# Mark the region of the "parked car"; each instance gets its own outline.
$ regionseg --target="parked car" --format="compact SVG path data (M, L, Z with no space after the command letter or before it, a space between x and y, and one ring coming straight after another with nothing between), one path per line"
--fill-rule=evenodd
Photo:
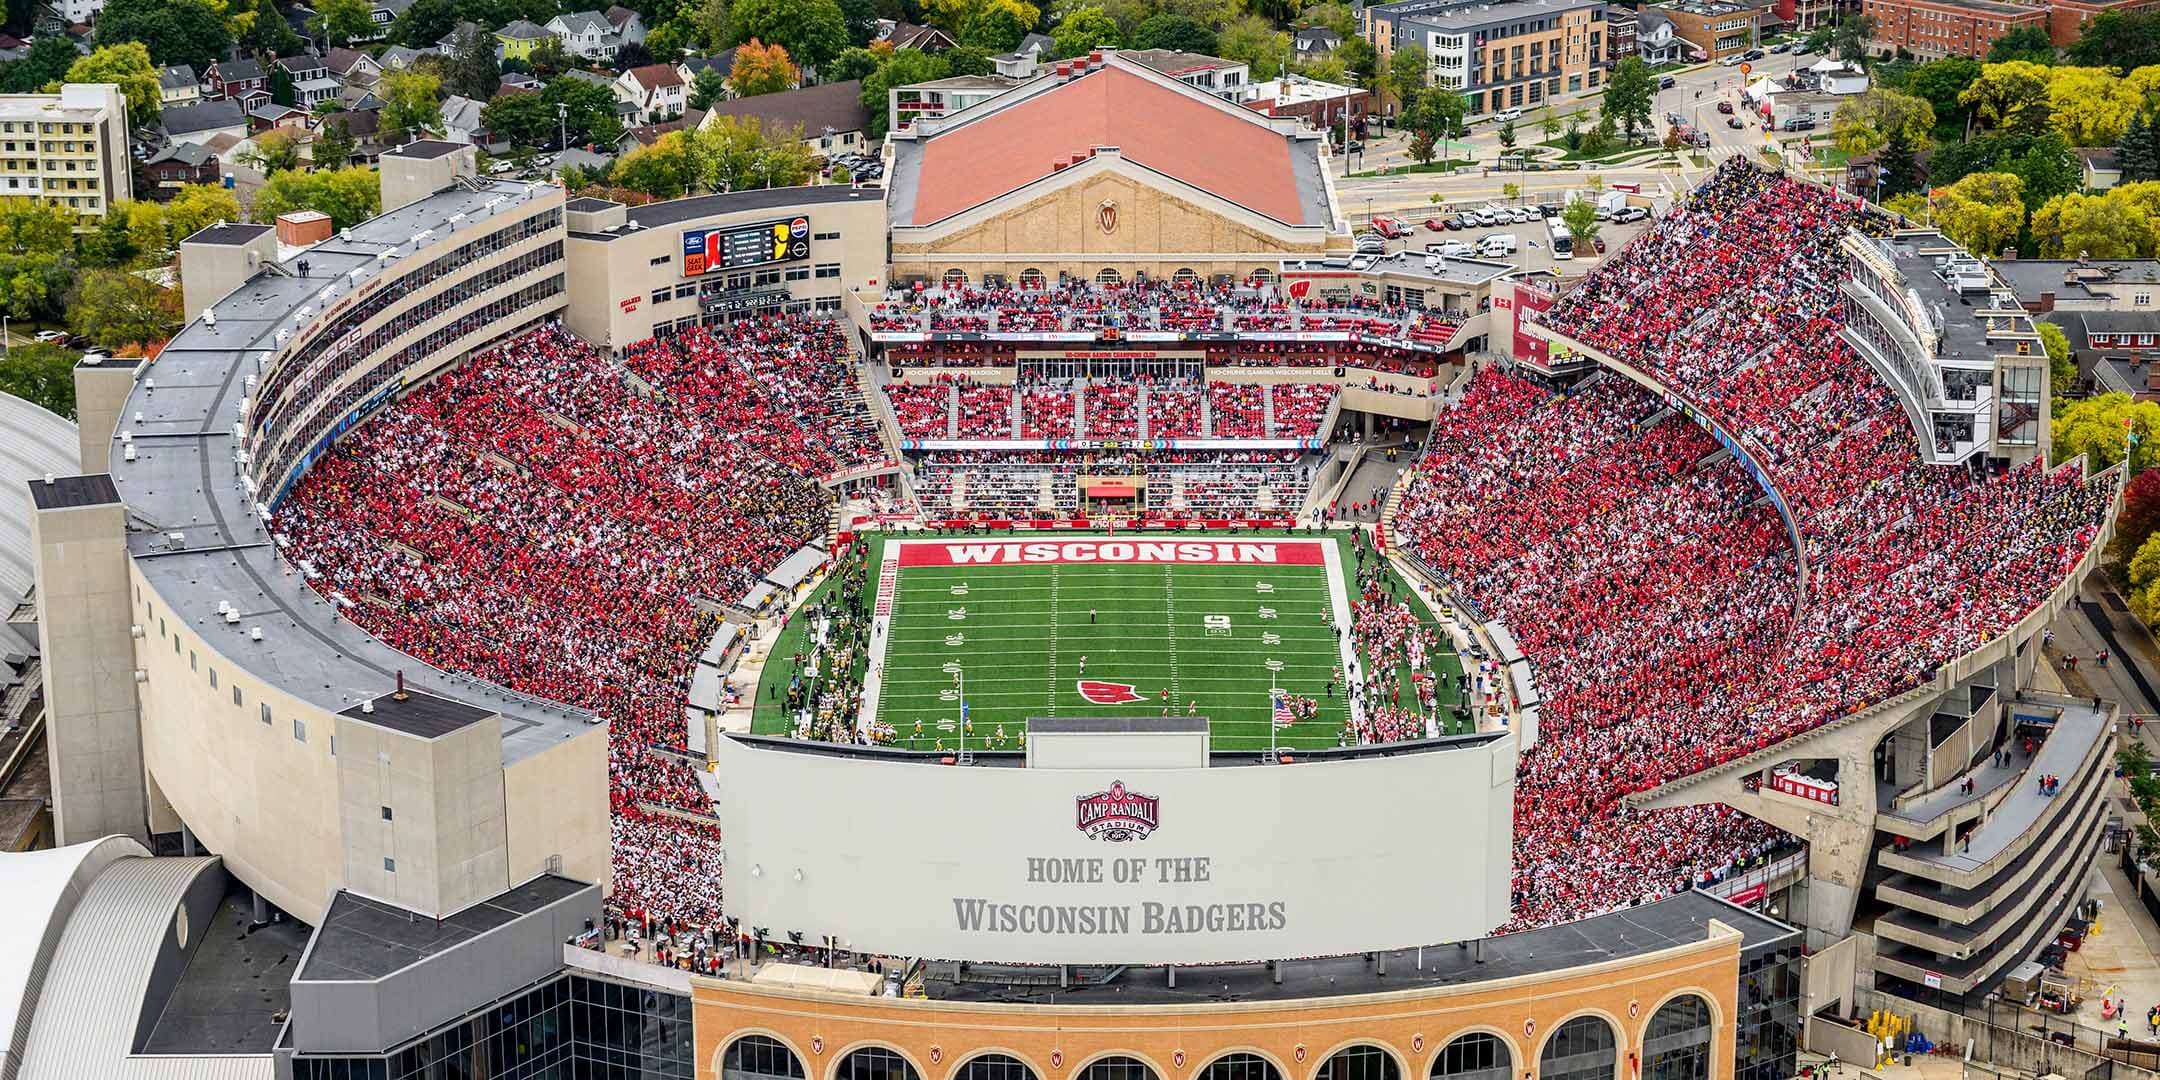
M1542 218L1550 219L1558 216L1561 212L1561 207L1552 203L1540 203L1537 208Z
M1734 105L1729 101L1718 101L1716 108L1720 114L1730 115L1734 113Z
M1792 47L1791 43L1782 42L1771 46L1767 51L1772 54L1784 54Z
M1809 44L1803 42L1793 46L1790 51L1791 55L1796 56L1803 56L1812 54L1813 50Z
M1659 76L1658 85L1659 90L1671 89L1675 87L1676 83L1675 77L1670 75Z
M1504 123L1521 119L1523 115L1522 110L1512 108L1494 114L1494 123Z
M1745 126L1738 116L1730 116L1727 121L1727 127L1734 129L1740 129Z
M37 332L34 336L34 340L41 343L58 344L64 345L71 337L66 331L46 330Z
M1374 218L1373 223L1374 230L1387 239L1396 239L1409 235L1409 228L1399 221L1388 218Z
M1741 53L1726 57L1718 62L1720 66L1729 67L1734 67L1744 62Z
M1649 211L1641 207L1627 206L1614 211L1611 217L1612 222L1616 224L1624 224L1645 219L1650 216Z
M1426 229L1433 232L1444 232L1447 227L1440 218L1427 218L1423 224Z
M1816 127L1815 122L1810 118L1795 118L1786 124L1784 130L1789 131L1813 131Z
M1605 239L1601 236L1592 237L1595 251L1600 254L1604 254L1607 250L1607 245Z
M1676 112L1668 112L1666 116L1667 123L1672 126L1684 126L1687 122L1687 118Z
M1458 213L1446 219L1445 225L1449 231L1456 231L1473 226L1471 220L1466 214Z
M1751 62L1761 60L1765 58L1765 53L1760 49L1749 49L1740 56L1744 62Z

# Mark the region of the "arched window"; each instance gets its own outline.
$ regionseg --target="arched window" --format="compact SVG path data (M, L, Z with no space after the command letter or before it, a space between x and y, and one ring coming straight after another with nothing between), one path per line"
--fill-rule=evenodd
M1039 290L1045 288L1045 276L1039 268L1026 268L1019 275L1019 286L1024 289Z
M1644 1043L1644 1080L1708 1080L1712 1035L1711 1009L1703 999L1695 995L1683 995L1663 1004L1652 1017Z
M1450 1041L1435 1059L1430 1074L1431 1080L1443 1078L1462 1078L1466 1080L1508 1080L1513 1071L1512 1055L1508 1044L1498 1036L1487 1032L1473 1032Z
M752 1034L738 1039L728 1046L723 1056L721 1071L722 1080L803 1080L805 1074L801 1061L786 1045L768 1036Z
M1099 271L1095 278L1097 284L1114 285L1122 283L1122 275L1114 268L1106 267Z
M1612 1080L1615 1074L1616 1054L1615 1034L1610 1024L1599 1016L1578 1016L1563 1024L1551 1034L1540 1053L1539 1074L1541 1080Z
M1329 1057L1318 1070L1317 1080L1401 1080L1400 1072L1391 1054L1377 1046L1362 1044L1343 1048Z
M897 1052L883 1047L870 1046L855 1050L841 1060L836 1074L837 1080L920 1080L919 1075L911 1064Z
M1216 1059L1208 1064L1201 1072L1197 1080L1283 1080L1280 1072L1268 1059L1252 1053L1230 1053Z
M947 288L955 288L964 287L968 280L966 273L960 268L949 268L943 275L942 283Z
M1008 1055L997 1053L987 1053L968 1060L960 1069L955 1080L1037 1080L1036 1074L1026 1063Z
M1144 1062L1132 1057L1113 1055L1098 1060L1090 1064L1077 1075L1076 1080L1159 1080L1153 1069Z
M1173 283L1180 285L1192 285L1198 283L1199 277L1196 271L1188 267L1181 267L1173 273Z
M1255 268L1251 278L1256 283L1264 285L1271 282L1274 278L1274 273L1266 267Z

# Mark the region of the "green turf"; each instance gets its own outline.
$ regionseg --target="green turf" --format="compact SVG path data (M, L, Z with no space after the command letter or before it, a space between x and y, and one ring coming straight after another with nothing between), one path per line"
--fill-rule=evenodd
M901 746L922 749L958 746L958 687L947 666L958 663L965 673L972 746L1017 749L1027 718L1043 716L1159 716L1168 689L1171 715L1207 717L1217 750L1260 750L1270 745L1269 660L1281 661L1274 685L1319 702L1319 716L1301 720L1275 734L1279 745L1294 748L1337 746L1346 713L1340 682L1331 698L1324 687L1341 663L1335 636L1329 567L1129 564L906 566L899 573L877 711ZM780 708L764 706L793 674L784 658L766 669L752 729L763 734L789 731L793 718ZM1081 656L1087 657L1084 678L1132 684L1145 700L1120 704L1091 704L1079 692ZM803 620L797 618L774 645L773 657L789 658L803 650ZM872 593L886 537L868 536L866 570ZM1334 534L1346 578L1356 561L1349 534ZM1459 660L1446 654L1439 666L1449 676L1460 670ZM1207 626L1207 616L1228 617L1228 629ZM1442 700L1453 704L1451 677Z

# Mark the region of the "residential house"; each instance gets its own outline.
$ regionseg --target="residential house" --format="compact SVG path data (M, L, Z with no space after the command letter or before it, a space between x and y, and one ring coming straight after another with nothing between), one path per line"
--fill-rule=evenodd
M1340 34L1326 27L1306 27L1296 30L1292 37L1292 47L1296 58L1300 60L1313 60L1328 56L1341 45L1342 39Z
M1040 64L1054 57L1055 53L1054 40L1044 34L1029 32L1012 52L991 57L997 75L1013 78L1023 78L1031 76Z
M714 103L700 122L700 128L709 128L722 121L755 122L768 134L797 131L799 137L813 153L823 155L864 151L869 145L864 137L869 125L869 112L862 106L860 80L851 80Z
M647 123L657 123L680 116L686 107L686 85L675 67L665 64L653 64L631 69L623 73L615 83L614 89L617 96L635 106L638 116Z
M495 31L499 46L501 57L506 60L529 61L534 51L540 44L554 36L548 30L528 20L518 19Z
M311 114L304 110L271 102L267 102L250 110L247 115L249 131L254 134L274 129L282 129L297 136L308 132Z
M635 10L619 5L611 6L604 15L623 43L643 44L646 39L647 29L641 17Z
M736 47L729 47L706 57L687 57L677 65L677 71L686 87L693 87L699 74L707 70L712 70L724 81L731 76L733 62L737 51Z
M2062 330L2080 371L2090 373L2101 391L2129 392L2141 400L2160 400L2160 350L2160 311L2148 310L2058 310L2045 317Z
M2083 178L2082 186L2089 191L2103 191L2114 187L2122 181L2122 172L2118 152L2113 148L2078 148L2072 152L2080 159Z
M192 184L216 184L220 178L220 167L216 156L206 147L197 143L170 143L137 168L136 196L150 198L162 202L171 200L180 188Z
M614 163L614 156L587 149L581 146L572 146L559 154L553 166L558 173L573 168L605 177Z
M644 124L627 129L614 144L617 154L626 154L634 150L651 146L657 143L661 137L669 133L694 129L698 120L702 120L703 112L694 112L665 122Z
M205 97L217 101L233 100L239 102L243 111L270 99L267 75L255 61L248 59L214 61L205 74Z
M72 25L83 25L92 24L104 5L104 0L58 0L52 6L62 20Z
M353 163L373 164L386 148L378 139L380 110L370 111L340 112L331 114L324 119L323 130L327 131L341 126L347 136L354 140ZM330 167L344 163L318 163L318 167Z
M1200 54L1162 49L1121 50L1118 55L1137 62L1155 71L1233 102L1241 102L1251 97L1248 63Z
M482 113L486 103L460 95L451 95L443 100L440 107L444 141L479 147L492 153L506 152L510 148L508 140L496 136L486 130L482 121Z
M381 40L387 37L397 17L413 4L413 0L373 0L370 12L370 22L374 29L368 40Z
M336 97L341 111L380 111L385 104L369 86L354 84L343 87Z
M312 110L319 104L336 98L342 85L332 76L325 60L312 54L304 54L300 56L278 59L277 66L285 70L294 81L295 103L301 109Z
M1636 52L1645 63L1656 65L1681 61L1684 43L1670 19L1655 10L1644 9L1637 13Z
M879 19L873 40L888 42L896 49L910 48L929 53L938 53L957 47L957 41L945 32L934 27L920 26L894 20Z
M1620 60L1637 54L1640 17L1636 11L1612 5L1606 12L1606 51L1605 62L1608 67L1616 66Z
M471 36L487 33L473 21L461 21L435 42L435 51L446 57L454 56L462 44Z
M506 72L500 76L498 95L503 92L522 93L540 93L546 85L534 75L522 72Z
M232 99L217 99L198 104L165 109L160 114L160 125L169 141L207 144L214 136L230 133L237 140L247 134L247 117L239 102Z
M12 35L0 33L0 62L8 62L27 58L28 52L28 42Z
M278 58L274 62L276 67L282 69L297 83L311 79L329 77L329 68L323 58L313 53L302 53L294 56Z
M377 84L383 72L381 65L370 54L349 48L340 47L329 50L325 57L325 64L332 77L349 86L354 85L372 87Z
M596 11L582 11L556 16L545 26L561 43L567 53L589 60L610 62L623 41L605 16Z
M616 99L614 109L615 114L624 127L630 127L640 122L638 108L616 91L618 83L604 74L584 69L573 69L563 73L565 77L577 79L608 90Z
M190 65L171 65L160 69L160 108L194 104L202 99L201 89L198 77Z
M403 46L389 46L378 57L379 70L384 74L408 70L414 65L421 56L426 55L422 51Z

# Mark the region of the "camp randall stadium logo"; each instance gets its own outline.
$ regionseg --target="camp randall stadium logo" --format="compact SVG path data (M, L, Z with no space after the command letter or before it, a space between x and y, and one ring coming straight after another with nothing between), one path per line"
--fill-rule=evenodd
M1090 838L1111 842L1128 842L1147 838L1159 825L1159 797L1127 791L1119 780L1107 790L1076 797L1077 828Z

